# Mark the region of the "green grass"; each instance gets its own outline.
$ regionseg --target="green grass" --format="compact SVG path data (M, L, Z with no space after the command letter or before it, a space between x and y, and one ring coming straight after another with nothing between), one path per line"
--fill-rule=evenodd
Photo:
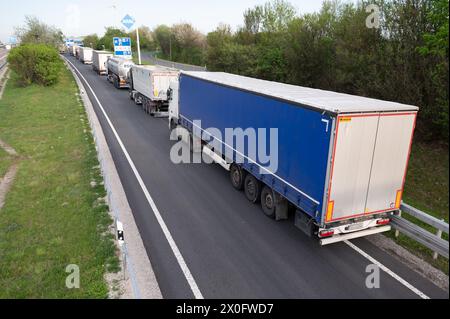
M0 102L0 137L17 151L21 159L15 182L7 196L5 205L0 212L0 298L107 298L108 290L104 277L105 272L120 270L112 235L107 231L112 222L105 204L95 205L97 199L105 196L104 186L91 187L91 181L96 181L99 186L102 180L98 166L95 149L84 109L79 99L77 86L70 72L65 69L61 73L59 83L53 87L42 87L34 85L24 88L18 87L13 73ZM80 270L80 289L67 289L65 283L67 274L65 270L68 264L77 264Z
M449 152L448 145L414 142L410 160L403 201L423 211L440 219L444 219L448 224L449 218ZM432 255L432 251L404 235L400 235L396 240L400 244L420 257L448 274L449 270L448 259L439 256L438 260L433 260ZM436 229L404 213L403 217L417 224L435 234ZM388 236L394 238L392 231ZM445 233L444 239L448 240L448 236Z
M437 144L414 143L411 155L405 188L404 201L411 205L448 222L449 218L449 151L448 146Z
M0 149L0 178L2 178L6 173L8 169L12 163L13 162L13 158L5 151L1 148Z

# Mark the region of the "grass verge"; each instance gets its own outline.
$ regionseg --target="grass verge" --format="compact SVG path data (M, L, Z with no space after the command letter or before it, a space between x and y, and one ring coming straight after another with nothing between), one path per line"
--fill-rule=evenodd
M7 196L5 205L0 211L0 298L106 298L109 292L104 277L105 272L120 270L112 234L108 231L112 222L106 204L101 200L106 194L103 186L93 141L84 108L78 95L78 89L70 72L65 69L60 74L58 84L52 87L31 86L23 88L16 85L16 77L13 72L0 103L0 137L17 151L21 159L16 180ZM78 265L80 272L80 289L70 289L66 288L66 267L71 264Z
M448 224L449 218L449 152L448 145L416 142L413 145L405 187L404 200L407 203L423 211L440 219L444 219ZM442 271L448 275L449 271L449 266L448 259L439 256L437 260L432 259L433 252L429 249L404 235L401 235L397 238L394 237L394 232L389 232L388 236L394 239L401 245ZM417 224L431 232L436 234L436 229L404 213L403 217ZM443 237L448 241L448 237L445 233Z

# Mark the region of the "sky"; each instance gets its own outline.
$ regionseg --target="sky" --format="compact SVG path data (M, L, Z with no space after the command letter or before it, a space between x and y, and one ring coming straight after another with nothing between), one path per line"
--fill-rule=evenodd
M14 28L24 25L25 15L35 16L45 23L61 29L66 36L84 36L89 34L96 33L101 36L107 26L121 26L120 20L127 14L131 15L136 21L136 25L144 25L152 28L160 24L170 25L181 22L188 22L203 33L207 33L214 30L219 23L226 23L235 28L243 23L243 13L246 9L267 2L267 0L153 0L62 0L55 1L45 0L20 0L16 3L9 0L0 0L0 10L2 17L0 21L0 41L7 43L10 36L14 34ZM299 14L318 11L321 6L322 0L290 0Z

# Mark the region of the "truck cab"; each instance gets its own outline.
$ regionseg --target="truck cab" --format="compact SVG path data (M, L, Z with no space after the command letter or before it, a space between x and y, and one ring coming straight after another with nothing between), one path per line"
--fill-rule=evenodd
M167 94L169 102L169 126L172 130L173 129L178 121L179 111L179 81L172 81L169 86L169 88Z

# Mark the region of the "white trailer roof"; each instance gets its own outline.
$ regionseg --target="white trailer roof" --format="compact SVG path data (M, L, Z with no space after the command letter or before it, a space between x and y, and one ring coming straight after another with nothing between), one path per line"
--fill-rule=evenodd
M318 109L336 113L382 112L391 111L415 111L419 109L418 107L399 103L380 100L358 96L298 86L263 80L220 72L206 72L182 71L181 73L196 78L251 92L284 100Z
M178 72L178 70L176 69L163 66L159 65L135 65L132 67L137 68L146 69L152 71L174 71Z

